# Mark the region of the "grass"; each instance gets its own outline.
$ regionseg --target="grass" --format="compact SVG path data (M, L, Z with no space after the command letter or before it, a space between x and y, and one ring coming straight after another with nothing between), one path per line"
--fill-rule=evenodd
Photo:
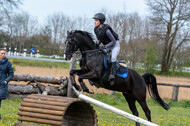
M13 126L16 121L18 116L17 114L19 106L20 106L21 100L20 98L16 98L12 99L7 99L2 101L1 110L0 114L1 113L2 120L0 122L0 126Z
M190 122L190 101L186 100L183 100L178 102L174 102L167 99L163 99L172 107L167 111L165 110L160 106L154 103L152 99L148 99L147 102L152 114L152 121L157 124L161 126L189 126ZM92 105L96 111L96 113L98 116L98 125L101 126L133 126L135 125L134 121L132 121L126 118L94 105ZM20 107L21 99L15 98L13 99L7 99L2 101L2 105L1 110L2 120L0 121L0 125L3 126L13 126L15 122L19 122L17 120L17 114L19 105ZM101 101L115 107L125 111L129 113L131 113L131 112L128 107L128 105L124 98L121 94L117 93L113 96L105 94L98 94L88 95L91 97ZM143 111L138 103L137 104L137 108L139 112L139 116L144 119L146 119L146 118Z
M186 100L178 101L180 102L175 102L165 99L163 100L171 106L171 107L169 110L169 111L164 110L162 107L155 103L152 99L148 99L147 102L152 114L152 121L157 124L161 126L189 126L190 122L190 101ZM108 111L96 106L94 106L98 116L98 124L101 126L130 126L135 125L134 121L132 121L126 118ZM124 98L121 94L117 94L113 96L102 94L98 94L94 95L90 95L90 97L94 97L96 99L115 107L125 111L131 114L131 112L128 107L128 105ZM136 104L139 112L139 116L144 119L146 119L146 118L143 111L138 103Z

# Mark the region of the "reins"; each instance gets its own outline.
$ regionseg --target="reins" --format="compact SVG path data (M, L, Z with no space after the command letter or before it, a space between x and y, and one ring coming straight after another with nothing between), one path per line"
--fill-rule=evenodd
M87 56L83 57L84 58L90 57L98 53L99 53L103 52L99 49L95 49L93 50L81 51L81 52L83 56L83 54ZM94 53L87 55L87 53L91 53L89 52L94 52Z

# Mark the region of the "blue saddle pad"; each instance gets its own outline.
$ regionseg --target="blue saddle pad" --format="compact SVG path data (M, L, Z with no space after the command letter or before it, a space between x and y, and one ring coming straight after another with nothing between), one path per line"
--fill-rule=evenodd
M127 78L128 74L128 68L121 66L117 69L116 74L116 75L122 77L123 78Z

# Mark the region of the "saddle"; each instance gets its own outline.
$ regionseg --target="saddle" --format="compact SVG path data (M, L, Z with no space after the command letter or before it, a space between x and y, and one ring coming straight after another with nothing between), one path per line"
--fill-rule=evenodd
M125 65L125 61L117 61L116 66L116 71L115 75L119 76L123 78L127 78L128 74L128 69L126 63ZM108 54L104 57L104 65L106 72L107 75L109 73L110 75L111 70L110 72L111 62L111 56L112 55Z

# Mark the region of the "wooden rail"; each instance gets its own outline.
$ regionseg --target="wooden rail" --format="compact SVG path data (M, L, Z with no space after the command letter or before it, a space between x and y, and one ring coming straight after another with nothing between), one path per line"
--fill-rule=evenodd
M190 88L190 85L176 84L160 83L156 83L159 85L164 86L173 86L172 97L171 99L174 101L178 101L179 87Z

